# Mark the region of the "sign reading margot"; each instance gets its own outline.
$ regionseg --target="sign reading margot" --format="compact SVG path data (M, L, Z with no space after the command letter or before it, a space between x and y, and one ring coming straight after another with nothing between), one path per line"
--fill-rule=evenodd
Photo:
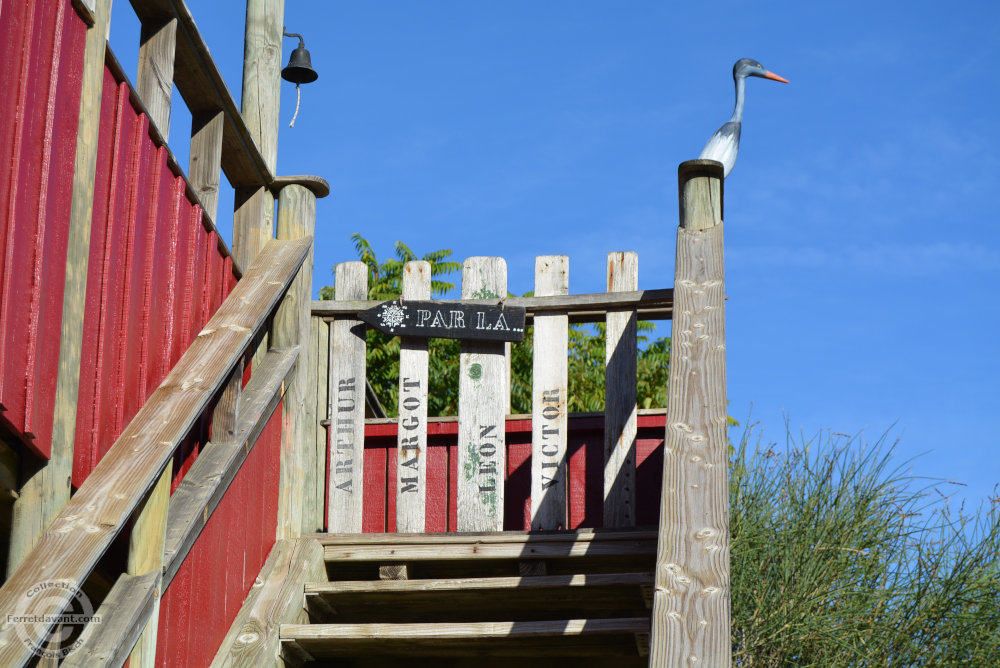
M359 318L381 332L392 335L416 337L520 342L524 339L525 308L500 305L471 305L459 302L437 301L406 301L402 303L389 301L358 314Z

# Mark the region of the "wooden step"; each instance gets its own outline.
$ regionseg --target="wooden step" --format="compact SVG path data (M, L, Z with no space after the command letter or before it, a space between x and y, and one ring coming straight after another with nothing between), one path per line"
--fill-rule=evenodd
M309 536L321 542L331 579L365 579L371 577L372 564L410 564L416 568L408 577L447 578L478 575L569 574L585 572L640 572L652 570L656 559L656 530L638 529L624 530L581 529L576 531L409 534L313 534ZM537 571L525 570L524 565L545 560L547 567Z
M453 657L483 655L502 657L574 656L578 657L609 656L637 657L648 645L649 617L604 619L574 619L522 622L413 623L405 624L298 624L282 625L280 631L283 656L290 661L299 662L338 657Z
M512 619L520 621L536 621L583 615L593 618L638 617L649 614L653 583L653 572L559 575L549 576L314 582L305 584L305 596L312 618L329 622L391 622L502 621Z

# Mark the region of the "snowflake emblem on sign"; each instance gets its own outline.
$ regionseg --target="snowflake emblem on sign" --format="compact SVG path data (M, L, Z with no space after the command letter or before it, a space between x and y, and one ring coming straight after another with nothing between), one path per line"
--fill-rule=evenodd
M398 327L404 327L404 321L405 317L404 308L396 303L392 303L384 307L381 312L379 318L383 326L390 329L394 329Z

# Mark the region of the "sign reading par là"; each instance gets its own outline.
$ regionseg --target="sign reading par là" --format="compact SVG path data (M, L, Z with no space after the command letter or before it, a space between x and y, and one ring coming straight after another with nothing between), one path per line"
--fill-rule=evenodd
M436 301L389 301L359 313L358 318L380 331L392 335L415 337L519 342L524 339L525 308L500 305L485 306L464 304L460 302Z

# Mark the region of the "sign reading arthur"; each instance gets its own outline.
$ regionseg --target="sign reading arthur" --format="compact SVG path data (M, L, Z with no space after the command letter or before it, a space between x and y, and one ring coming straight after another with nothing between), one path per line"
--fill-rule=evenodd
M475 305L464 302L434 301L389 301L359 313L358 318L380 331L392 335L415 337L519 342L524 339L525 308L500 305Z

